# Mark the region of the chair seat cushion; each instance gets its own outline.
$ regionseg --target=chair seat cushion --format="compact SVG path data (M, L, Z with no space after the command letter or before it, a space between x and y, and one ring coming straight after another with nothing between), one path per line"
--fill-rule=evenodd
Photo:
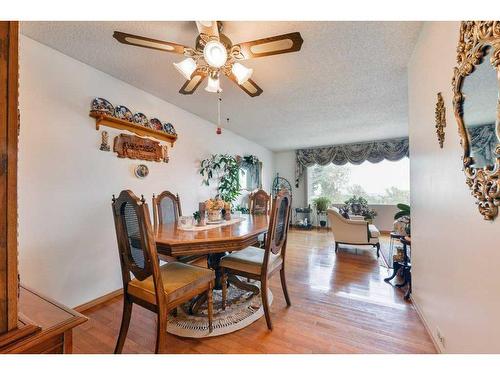
M234 252L221 258L220 266L226 268L238 271L240 271L256 275L260 275L262 266L264 259L265 250L257 247L250 246L240 251ZM281 265L282 259L280 255L275 255L271 251L268 271L270 271Z
M370 234L370 238L379 238L380 234L380 233L376 226L372 224L369 224L368 227Z
M191 291L209 283L211 281L215 279L215 274L213 270L179 262L170 262L160 267L160 271L165 293L167 297L167 303L174 301ZM156 301L153 277L151 276L141 281L137 279L131 280L128 285L128 293L136 297L156 305Z

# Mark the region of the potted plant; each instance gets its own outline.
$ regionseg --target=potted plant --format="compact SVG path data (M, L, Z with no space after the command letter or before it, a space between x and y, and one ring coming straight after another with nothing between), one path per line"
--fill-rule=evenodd
M411 212L409 204L400 203L396 205L399 210L395 215L394 218L396 220L394 223L394 231L400 235L404 235L411 236L411 215L410 217Z
M236 159L236 158L227 154L215 154L210 157L201 161L199 173L203 176L203 183L208 186L212 180L218 182L217 190L218 194L223 201L232 202L240 195L239 164Z
M210 199L205 202L205 205L207 210L208 220L212 222L214 222L222 220L221 211L224 207L225 202L221 199L220 198L216 198L214 199Z
M369 208L367 200L363 197L354 195L350 198L344 202L344 206L342 208L346 211L353 215L363 216L364 219L370 223L372 223L374 218L377 216L377 212L374 210Z
M325 197L319 197L314 199L313 198L313 202L317 212L318 216L325 214L331 202L329 198ZM326 220L320 220L320 225L321 227L325 227L327 223Z
M201 215L200 211L197 211L193 213L193 217L196 221L197 225L200 226L201 224Z

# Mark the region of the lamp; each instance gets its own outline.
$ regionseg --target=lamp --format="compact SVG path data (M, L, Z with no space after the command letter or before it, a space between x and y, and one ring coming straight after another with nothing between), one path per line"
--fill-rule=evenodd
M188 80L190 80L193 73L196 69L197 65L194 59L192 58L186 58L186 59L178 63L173 63L173 64L178 71Z
M221 42L214 40L207 42L203 51L203 55L205 60L211 67L218 68L222 67L226 63L227 59L227 50Z
M253 69L247 68L241 64L239 63L234 63L231 70L234 75L236 78L239 85L241 85L247 81L249 80L252 75L253 71Z
M222 90L220 86L220 82L218 76L214 76L214 77L211 75L208 76L208 81L207 85L205 89L208 92L217 93L222 92Z

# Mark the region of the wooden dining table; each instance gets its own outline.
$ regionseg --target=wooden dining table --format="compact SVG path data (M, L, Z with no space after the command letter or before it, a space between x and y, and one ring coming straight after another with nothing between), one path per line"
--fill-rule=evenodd
M206 224L206 229L196 231L180 229L177 223L168 223L160 225L155 230L155 236L158 253L175 257L195 255L207 255L208 266L214 270L216 274L215 289L222 289L219 260L229 252L238 251L255 244L258 242L258 237L268 231L269 215L241 215L241 221L227 225L218 227L212 227ZM247 289L255 292L255 287L244 283L240 283L240 280L232 278L230 282L243 289Z

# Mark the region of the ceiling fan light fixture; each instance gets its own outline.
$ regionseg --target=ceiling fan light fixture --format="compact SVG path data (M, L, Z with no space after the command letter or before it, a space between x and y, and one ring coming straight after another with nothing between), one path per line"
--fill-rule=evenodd
M215 68L220 68L226 63L228 55L225 46L221 42L214 40L207 42L204 48L203 52L204 58L208 65Z
M207 92L216 93L222 92L222 90L220 86L220 81L218 77L215 77L215 78L209 75L208 77L208 81L207 85L205 89Z
M245 66L239 63L234 63L231 70L234 75L236 78L239 85L241 85L250 79L253 73L253 69L245 67Z
M188 80L190 80L193 73L196 69L197 65L194 59L192 58L186 58L186 59L178 63L173 63L173 64L178 71Z

